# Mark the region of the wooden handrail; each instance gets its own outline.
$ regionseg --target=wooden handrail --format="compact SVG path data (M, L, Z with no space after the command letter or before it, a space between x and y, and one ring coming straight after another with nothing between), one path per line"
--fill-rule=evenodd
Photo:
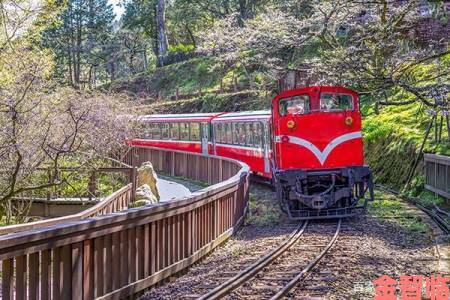
M157 170L198 180L207 181L214 184L183 199L102 215L106 207L84 211L85 215L97 215L83 219L69 220L52 226L0 236L0 258L2 262L2 299L36 298L73 299L117 299L131 296L145 289L192 264L228 238L243 221L247 207L248 195L248 167L236 161L212 156L158 149L137 148L132 151L135 167L139 162L151 160ZM122 197L118 193L109 197L116 199Z
M105 208L113 204L118 199L125 194L129 194L133 185L131 183L118 190L101 201L94 206L79 213L67 216L32 222L28 223L0 227L0 235L33 230L35 229L61 224L78 220L85 218L94 216L98 214L105 214ZM128 203L132 200L130 196L128 196Z
M450 157L441 155L429 154L424 154L425 170L425 188L436 194L437 194L447 199L450 199Z

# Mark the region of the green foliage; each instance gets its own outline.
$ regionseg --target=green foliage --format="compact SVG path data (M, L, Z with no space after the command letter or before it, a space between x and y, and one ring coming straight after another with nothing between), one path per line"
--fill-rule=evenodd
M103 79L108 78L107 69L99 66L105 66L110 59L112 54L117 49L111 44L111 35L113 31L113 27L114 15L112 7L107 0L68 0L65 7L54 24L43 33L42 44L53 51L57 65L54 76L61 81L78 87L83 82L93 83L98 79ZM94 75L94 68L96 71Z
M169 53L186 53L193 52L195 49L195 45L191 44L180 44L182 43L175 45L170 45L169 48Z
M401 189L406 181L408 173L418 153L420 146L424 139L426 130L433 118L425 111L430 109L418 101L405 105L389 105L376 107L375 100L366 98L364 100L366 104L361 108L364 116L363 123L363 129L365 140L365 148L366 160L373 170L377 181ZM447 131L444 123L441 142L436 143L434 139L435 135L435 127L433 126L425 146L424 152L450 155L450 144L447 138ZM401 103L415 100L416 96L410 93L405 92L400 89L395 89L392 93L386 93L386 98L381 102L394 103ZM437 64L422 64L413 68L412 76L415 76L417 80L422 80L431 73L436 72ZM421 163L415 173L422 174ZM416 187L422 191L423 187L418 183ZM442 60L449 59L445 55Z

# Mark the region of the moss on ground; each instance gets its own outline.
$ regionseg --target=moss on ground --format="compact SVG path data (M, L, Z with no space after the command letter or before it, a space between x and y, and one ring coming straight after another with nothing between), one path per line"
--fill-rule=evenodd
M402 200L398 196L390 195L390 194L377 191L376 194L376 201L368 203L368 213L380 219L380 223L388 223L402 228L406 230L423 234L428 234L430 229L426 223Z
M265 197L261 194L257 194L262 192L258 191L250 194L249 199L249 206L250 212L246 219L246 224L261 226L274 224L278 224L283 221L283 216L275 201L271 200L270 196L273 195L267 195L270 197ZM261 190L265 188L257 187ZM268 190L267 193L272 194Z

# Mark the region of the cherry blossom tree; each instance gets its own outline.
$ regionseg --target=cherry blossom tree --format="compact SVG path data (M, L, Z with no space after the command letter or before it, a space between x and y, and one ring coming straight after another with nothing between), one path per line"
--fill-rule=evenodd
M422 37L416 35L416 31L424 17L431 18L438 18L446 12L442 3L433 7L434 15L423 16L423 1L416 0L391 2L383 0L381 1L323 1L317 2L312 14L305 22L309 24L311 30L322 45L321 55L308 61L312 73L319 77L319 82L323 84L341 84L355 87L358 91L372 96L378 103L388 105L408 104L415 101L420 101L429 106L435 105L429 96L432 91L441 88L444 82L448 82L450 69L448 45L442 44L442 40L427 39L427 45L420 44ZM400 102L390 102L386 100L389 93L400 91L413 94L416 99Z
M6 214L11 214L11 199L21 193L44 189L61 184L60 167L67 159L75 157L82 164L97 156L106 156L122 147L124 139L131 136L133 112L132 104L125 96L102 94L95 92L83 92L68 88L59 87L51 78L54 70L53 58L50 52L40 47L35 42L39 35L40 28L45 22L46 18L35 14L21 13L20 9L3 1L0 9L3 14L0 19L3 24L4 31L0 31L0 38L3 46L0 50L0 205ZM49 169L52 175L48 180L42 181L34 175L41 168Z

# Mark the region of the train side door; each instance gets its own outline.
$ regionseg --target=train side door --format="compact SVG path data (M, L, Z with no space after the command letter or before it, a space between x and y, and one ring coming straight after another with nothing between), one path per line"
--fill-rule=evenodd
M263 153L264 157L264 172L266 173L270 173L270 145L271 141L270 136L270 128L268 123L266 122L263 123L264 133Z
M202 124L201 137L201 142L202 154L207 155L209 151L208 151L209 133L209 128L208 123L200 123Z

